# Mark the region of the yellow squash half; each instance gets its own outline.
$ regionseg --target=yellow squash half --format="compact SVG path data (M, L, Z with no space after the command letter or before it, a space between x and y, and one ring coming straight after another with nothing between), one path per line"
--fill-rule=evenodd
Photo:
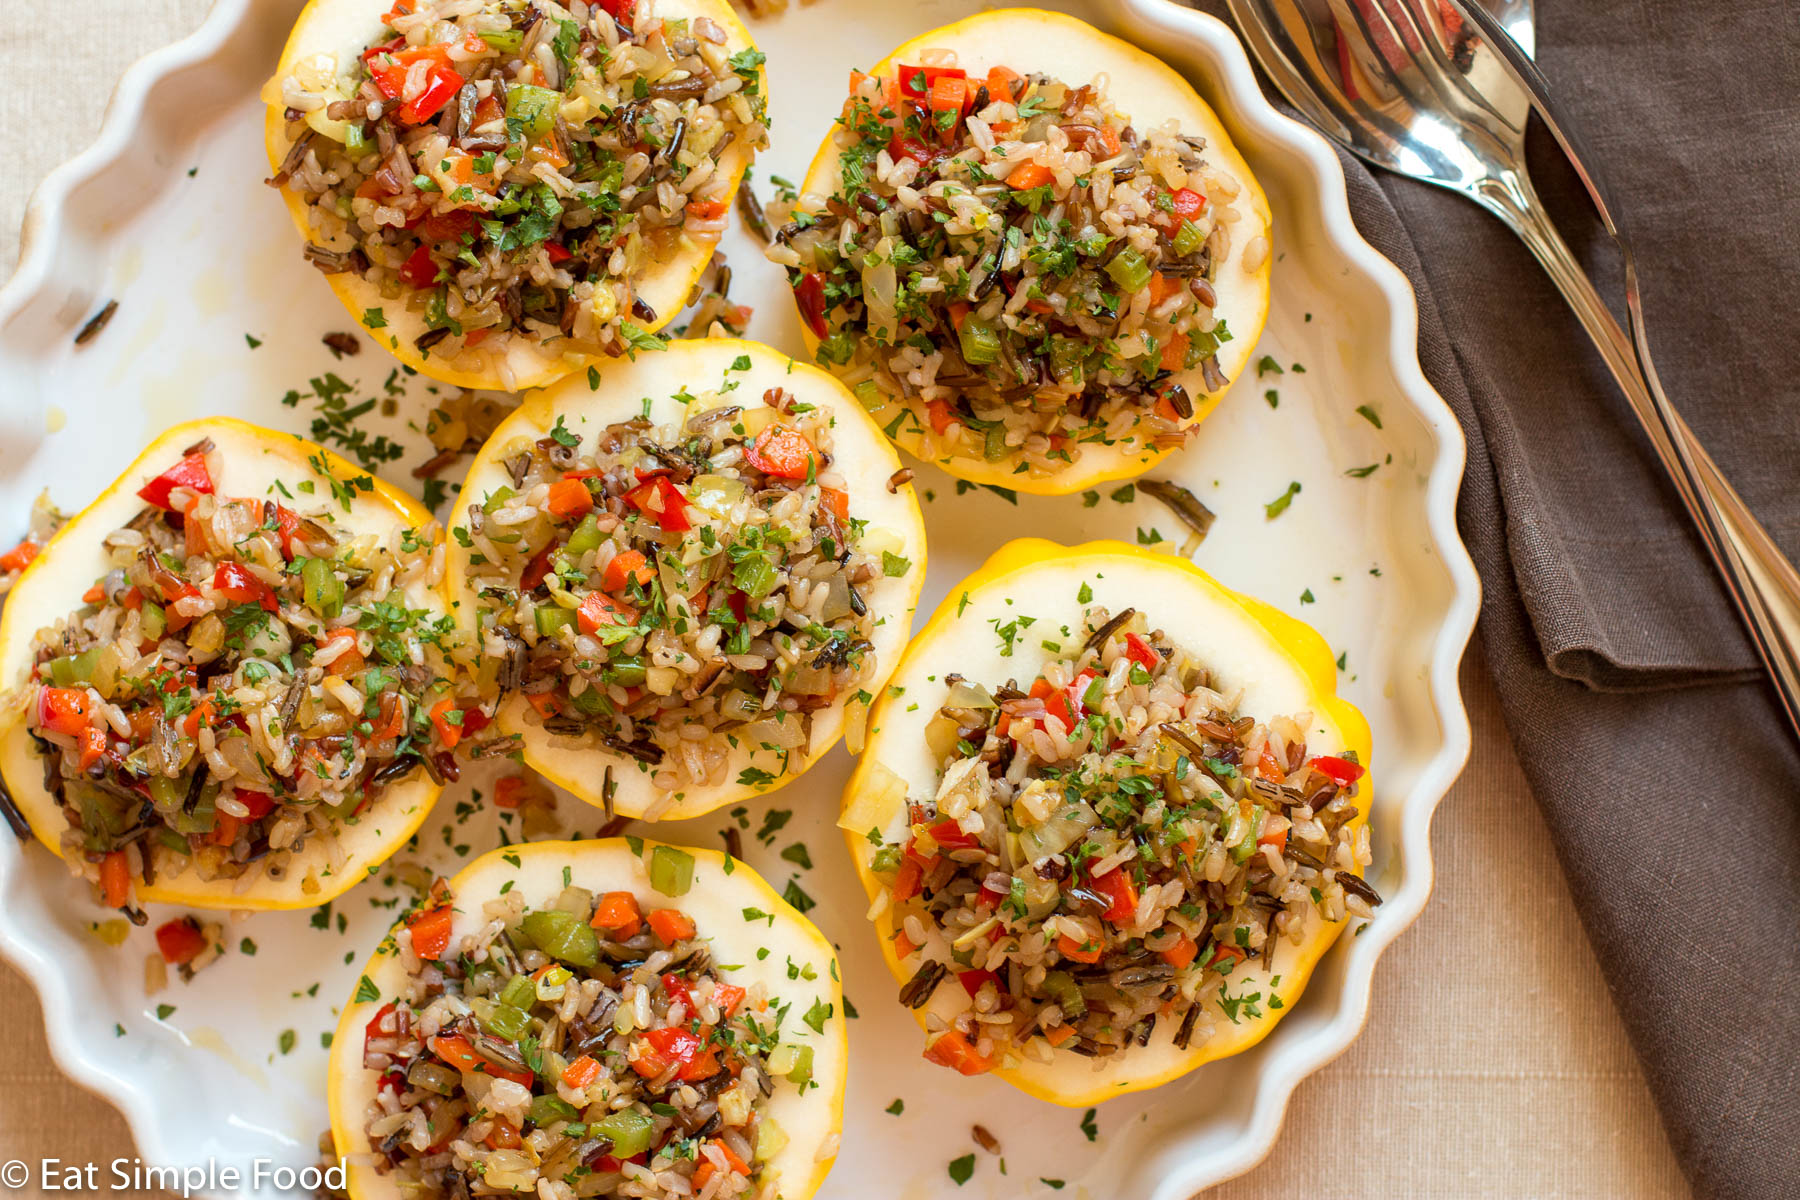
M178 425L159 436L98 499L64 525L20 578L0 611L0 684L9 700L0 714L0 774L38 839L57 855L66 822L53 796L44 788L42 761L19 708L19 689L31 668L33 635L81 607L83 593L110 567L102 541L146 506L135 492L181 457L186 448L209 437L216 445L214 479L220 495L261 499L275 495L309 513L308 490L318 497L317 506L333 505L333 521L342 528L388 540L404 530L425 528L432 517L408 496L375 478L368 490L344 487L344 481L370 479L363 471L309 441L228 418L210 418ZM347 861L334 870L320 839L312 838L280 881L262 877L241 892L233 880L203 881L192 870L136 887L139 899L207 908L261 910L315 907L348 890L402 846L423 822L441 790L421 769L382 790L367 810L339 828L339 845ZM352 498L350 512L337 509L330 480L317 469L320 463ZM422 586L407 594L414 608L437 609L438 598Z
M1049 76L1073 85L1087 84L1104 72L1111 101L1139 130L1175 118L1185 134L1205 138L1207 161L1238 181L1241 189L1229 206L1239 215L1232 227L1233 246L1245 246L1257 232L1268 233L1272 221L1267 199L1218 117L1180 74L1152 55L1068 15L1039 9L1019 8L987 11L922 35L901 46L867 73L881 77L933 50L955 51L958 64L976 79L996 65ZM921 409L914 420L902 422L895 438L904 449L962 479L1036 494L1067 495L1108 481L1137 477L1167 456L1167 450L1086 444L1076 462L1050 475L1015 474L1013 458L992 462L976 457L930 455L922 430L929 427ZM1216 352L1224 377L1234 381L1247 366L1268 314L1272 253L1254 270L1244 268L1242 253L1233 253L1216 269L1217 314L1235 335ZM828 136L806 172L802 192L832 195L840 188L839 157L832 136ZM1173 375L1192 395L1194 412L1186 427L1201 422L1217 404L1224 392L1208 392L1199 369ZM904 402L893 397L874 416L884 428L896 421ZM819 341L801 321L803 335L814 352Z
M1037 636L1018 636L1009 656L994 624L1032 617L1031 632L1081 626L1083 587L1113 614L1131 606L1213 669L1219 692L1239 695L1238 710L1258 717L1311 712L1308 743L1370 759L1370 731L1360 712L1337 696L1333 655L1317 632L1262 602L1226 589L1189 561L1106 540L1069 547L1038 539L1020 539L1001 548L979 571L955 586L913 643L871 715L867 748L846 790L840 826L871 902L885 889L869 867L876 848L866 834L880 828L887 843L905 842L908 813L877 768L894 773L914 798L936 794L939 772L925 741L925 726L942 704L950 671L990 687L1009 679L1030 680L1047 657ZM1280 996L1280 1009L1266 1003L1234 1023L1219 1017L1214 1036L1183 1051L1174 1045L1174 1022L1163 1021L1148 1044L1097 1062L1060 1048L1048 1064L1026 1061L996 1074L1034 1096L1067 1106L1083 1106L1157 1085L1257 1044L1297 1002L1317 962L1344 929L1313 914L1302 944L1279 943L1270 970L1249 959L1232 975L1232 988ZM896 953L892 907L885 906L875 922L883 955L897 980L905 982L918 966L903 966ZM928 1015L950 1016L967 1004L966 992L954 986L938 988L931 1003L913 1013L923 1028ZM1348 827L1367 822L1361 814Z
M325 277L344 307L376 343L417 372L450 385L477 389L516 390L542 386L597 363L603 370L612 358L561 353L533 338L499 335L451 360L418 349L414 341L428 330L421 311L410 303L411 289L390 297L352 271ZM393 36L381 19L393 6L393 0L309 0L297 19L270 83L265 86L265 146L272 170L277 170L291 148L279 83L303 60L311 59L337 76L339 93L348 97L357 88L351 77L363 51ZM656 264L654 273L635 281L638 293L658 316L645 327L654 333L681 312L715 248L683 237L679 252ZM756 49L750 34L727 0L656 0L655 16L669 20L708 17L726 33L726 48L733 54ZM753 155L749 148L735 141L720 158L718 170L732 181L728 201L734 196ZM292 188L283 188L280 193L302 238L311 239L308 206ZM344 122L328 120L322 112L308 116L309 124L323 136L344 141ZM366 327L365 313L380 309L384 327ZM511 370L510 386L499 368L503 360Z
M882 620L873 633L876 672L861 688L877 695L904 647L925 574L926 546L922 514L910 485L889 492L887 481L901 468L900 459L853 395L835 377L762 344L732 339L670 342L665 352L645 353L599 377L597 389L581 376L527 396L521 408L498 427L475 458L460 494L447 545L446 596L457 625L474 635L481 603L464 585L471 552L454 534L467 523L467 508L511 481L503 463L515 443L542 439L560 422L569 430L588 438L607 425L646 414L654 424L678 421L697 411L674 398L679 393L700 394L732 381L738 386L719 403L758 404L767 389L783 388L804 403L833 413L834 465L847 479L850 518L865 521L864 545L881 545L913 564L903 576L872 579L864 600ZM497 713L500 727L523 736L525 758L537 771L597 807L607 765L615 766L614 811L638 818L662 798L652 780L631 759L596 746L575 746L547 735L522 698L514 695ZM780 760L744 744L734 750L722 786L684 791L657 819L680 819L699 815L794 780L835 744L845 728L845 701L813 714L812 737L803 759L765 783L738 782L747 768L778 772Z
M593 892L630 891L644 909L677 907L694 920L699 936L711 940L714 961L732 965L724 976L737 987L763 983L771 999L791 1006L782 1030L784 1040L796 1038L813 1048L812 1086L804 1091L782 1079L767 1102L766 1115L777 1120L789 1141L767 1164L782 1200L806 1200L822 1185L835 1157L835 1138L842 1126L848 1051L841 982L833 948L817 928L786 902L750 867L709 850L682 848L694 861L691 889L677 898L653 890L646 865L658 843L642 841L640 851L624 838L577 842L542 842L497 849L476 859L449 881L454 905L451 947L483 925L482 905L506 890L522 895L528 909L550 905L569 884ZM388 1200L400 1194L388 1177L374 1170L364 1122L381 1074L363 1067L365 1027L405 983L407 972L389 937L368 962L334 1034L328 1076L330 1125L338 1154L349 1158L349 1193L357 1200ZM799 1019L816 1005L828 1007L829 1015L816 1035ZM746 920L748 909L764 915ZM799 977L789 978L790 963Z

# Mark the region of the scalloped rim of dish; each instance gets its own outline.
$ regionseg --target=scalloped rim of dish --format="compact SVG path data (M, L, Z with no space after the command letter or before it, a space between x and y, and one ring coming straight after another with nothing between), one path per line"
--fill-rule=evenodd
M1430 894L1434 875L1428 832L1432 814L1468 760L1472 735L1459 687L1459 668L1479 611L1480 582L1455 526L1456 501L1468 450L1453 412L1424 376L1416 354L1417 300L1404 274L1365 240L1352 224L1341 163L1322 135L1276 110L1263 95L1238 37L1223 21L1168 0L1108 0L1126 34L1141 43L1177 43L1192 51L1228 102L1220 111L1235 138L1277 148L1303 160L1319 186L1320 219L1333 251L1377 288L1390 306L1388 355L1400 393L1432 433L1438 451L1425 487L1426 527L1452 584L1452 594L1426 666L1443 741L1399 804L1401 820L1395 841L1403 880L1362 935L1348 949L1342 1004L1335 1018L1313 1035L1272 1049L1258 1074L1248 1129L1223 1149L1195 1147L1154 1184L1154 1200L1181 1198L1250 1170L1271 1151L1293 1092L1300 1082L1346 1050L1367 1021L1374 967L1384 950L1417 918ZM112 93L96 142L48 174L33 192L23 222L18 269L0 290L0 328L40 295L68 232L64 205L71 193L115 167L137 132L153 85L216 54L248 13L253 0L216 0L198 29L185 38L144 56L127 69ZM76 999L44 947L0 907L0 951L30 982L40 998L50 1053L66 1076L121 1111L145 1160L168 1162L156 1096L143 1089L127 1089L55 1013L69 1010ZM0 853L0 893L8 885L19 859ZM1180 1153L1179 1139L1154 1157L1160 1164Z

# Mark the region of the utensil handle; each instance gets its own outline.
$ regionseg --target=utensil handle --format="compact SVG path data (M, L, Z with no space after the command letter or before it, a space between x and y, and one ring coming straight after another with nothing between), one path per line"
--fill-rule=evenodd
M1519 235L1554 281L1596 345L1644 429L1700 532L1749 631L1796 734L1800 736L1800 575L1744 503L1663 392L1641 338L1636 343L1622 329L1531 190L1522 180L1522 193L1489 195L1489 206Z

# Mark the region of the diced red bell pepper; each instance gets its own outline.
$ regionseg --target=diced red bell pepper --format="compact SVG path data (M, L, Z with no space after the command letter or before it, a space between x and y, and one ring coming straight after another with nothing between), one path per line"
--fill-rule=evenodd
M285 559L291 561L294 557L294 540L299 532L299 516L284 506L277 504L276 509L276 530L282 553Z
M141 500L168 511L171 493L177 487L182 487L199 494L214 494L215 488L203 453L196 452L185 456L173 466L141 487L137 493Z
M465 80L450 64L448 45L437 44L380 51L368 59L370 73L380 91L390 99L397 99L403 94L408 76L415 62L430 62L426 86L399 109L397 116L404 124L419 124L432 118L455 96Z
M1163 659L1145 638L1135 633L1126 633L1126 654L1129 659L1149 672L1153 672L1162 665Z
M233 562L221 562L216 569L212 582L213 589L238 604L255 603L272 614L280 609L277 599L271 587L241 564Z
M42 729L68 736L78 736L92 724L87 690L82 688L44 687L40 693L38 708L38 725Z
M570 260L574 253L558 242L546 242L545 247L546 255L552 264L558 264Z
M919 164L922 169L928 168L947 156L942 148L933 146L914 137L895 135L890 141L888 147L889 156L897 162L903 159L909 159Z
M1206 197L1202 194L1183 187L1174 192L1172 198L1172 212L1177 221L1192 221L1201 216L1205 210L1207 203Z
M401 266L398 273L402 281L412 288L423 290L430 289L435 286L439 269L433 258L429 247L421 243Z
M957 973L957 979L971 998L976 996L983 985L991 982L995 987L997 992L1002 990L999 977L994 971L983 969L974 969Z
M840 524L848 520L849 496L845 490L829 487L821 487L821 504Z
M84 773L89 770L107 755L108 743L105 729L97 725L90 725L79 734L82 748L79 763L79 770Z
M690 1014L694 1006L690 986L685 976L673 972L662 975L661 982L664 990L673 1000L678 1000L689 1008Z
M786 479L805 479L814 472L814 454L812 444L797 431L778 423L764 428L745 452L745 459L753 467L767 474Z
M408 921L408 927L412 931L413 949L421 959L438 960L449 945L452 920L452 911L449 905L439 905L420 912Z
M388 1002L381 1007L374 1016L365 1025L365 1051L368 1042L377 1038L384 1038L394 1036L395 1030L385 1027L389 1024L388 1019L397 1009L396 1003Z
M720 1012L728 1017L735 1013L746 997L746 989L735 985L720 983L715 984L714 1001Z
M975 848L980 844L976 837L963 831L958 822L947 818L937 822L929 827L927 832L941 849L950 850Z
M934 435L941 437L951 426L961 424L955 409L943 398L935 398L927 402L927 416Z
M206 949L206 941L196 921L190 917L182 917L167 922L156 930L155 936L159 951L165 962L171 965L183 965L191 962Z
M1318 756L1311 760L1311 765L1329 777L1340 786L1347 786L1359 780L1365 773L1365 768L1359 764L1348 759L1334 756Z
M624 499L628 504L656 520L659 526L666 531L685 532L693 527L686 514L687 503L684 494L664 475L647 476L640 475L643 481L625 494Z
M1033 698L1043 701L1047 715L1055 717L1063 723L1065 730L1072 729L1076 718L1068 695L1051 687L1047 681L1040 677L1033 684L1029 694ZM1068 691L1073 692L1080 683L1080 679Z
M809 329L816 337L823 339L829 336L829 328L826 317L825 279L823 273L810 272L803 275L794 285L794 290L802 318Z
M1159 956L1164 962L1178 970L1184 969L1192 963L1198 952L1198 944L1193 938L1183 933L1174 945L1159 952Z
M949 67L923 67L902 65L896 70L902 95L923 101L929 97L938 81L943 79L966 80L968 74L963 68Z
M1103 915L1105 919L1117 925L1129 925L1135 920L1138 898L1129 876L1121 869L1116 868L1092 878L1092 883L1097 891L1108 898L1109 906Z
M1056 946L1062 956L1073 961L1088 964L1097 962L1103 954L1103 946L1097 941L1077 941L1065 933L1058 935Z
M548 575L550 562L553 552L559 543L553 542L537 553L527 564L521 575L520 587L525 591L531 591L537 588Z
M637 1056L630 1063L636 1072L646 1078L659 1076L673 1066L690 1063L701 1050L701 1039L687 1029L676 1027L663 1027L645 1032L644 1043L637 1048Z
M459 241L464 234L473 232L477 224L477 218L473 212L460 209L447 213L430 212L419 221L416 230L423 241L434 242L448 242Z
M267 793L240 788L234 788L234 798L247 809L251 819L262 819L274 808L274 798Z
M900 864L892 891L892 898L897 903L909 900L920 893L924 869L918 861L911 857L906 857Z

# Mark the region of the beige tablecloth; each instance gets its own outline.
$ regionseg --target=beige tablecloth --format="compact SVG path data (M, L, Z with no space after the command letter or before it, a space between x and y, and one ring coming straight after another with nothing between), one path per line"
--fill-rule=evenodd
M1433 830L1438 890L1421 919L1388 953L1376 974L1369 1028L1348 1052L1298 1089L1274 1152L1257 1170L1210 1193L1219 1200L1529 1197L1659 1198L1687 1194L1554 862L1550 843L1512 753L1478 649L1463 675L1475 734L1469 770L1442 805ZM44 173L92 139L113 81L135 57L196 27L207 0L5 0L0 6L0 79L0 121L14 165L0 176L0 273L9 272L17 254L17 233L30 189ZM34 994L10 968L0 967L0 1160L55 1158L103 1164L135 1153L125 1124L109 1106L63 1079L48 1056Z

